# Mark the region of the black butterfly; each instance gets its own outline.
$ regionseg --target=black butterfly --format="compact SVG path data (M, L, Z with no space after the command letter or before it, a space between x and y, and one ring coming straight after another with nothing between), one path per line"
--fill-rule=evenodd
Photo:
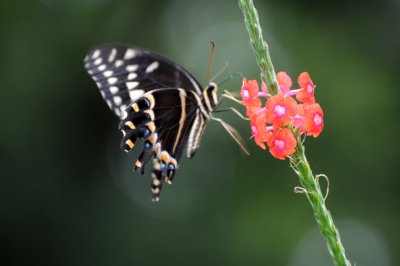
M168 59L144 49L123 45L109 45L92 50L86 57L84 61L86 69L96 83L104 99L110 108L121 120L119 127L123 134L121 148L127 152L133 149L138 138L142 138L144 142L144 148L134 166L134 171L139 171L143 174L145 166L153 156L152 182L151 187L154 201L158 201L161 189L164 182L171 184L180 159L186 146L186 156L191 159L198 148L207 120L214 119L221 123L233 138L244 148L240 137L234 129L220 119L212 117L212 113L218 104L217 85L211 81L204 90L198 82L189 72L179 65Z

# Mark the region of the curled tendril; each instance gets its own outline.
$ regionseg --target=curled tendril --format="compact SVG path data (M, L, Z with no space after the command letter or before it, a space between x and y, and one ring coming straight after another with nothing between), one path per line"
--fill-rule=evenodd
M295 186L297 187L294 187L294 193L300 194L304 194L309 193L305 188L299 186Z
M326 192L324 197L324 201L325 201L329 194L329 185L330 187L329 178L324 174L318 174L320 175L316 175L315 178L318 184L319 184L319 178L322 177L327 181L327 185Z

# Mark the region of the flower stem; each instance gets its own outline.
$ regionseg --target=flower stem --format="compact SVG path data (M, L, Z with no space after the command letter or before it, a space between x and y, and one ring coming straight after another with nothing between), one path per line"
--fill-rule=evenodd
M321 189L318 182L314 176L305 154L305 149L302 144L301 135L297 132L296 136L297 138L297 145L296 150L291 159L291 166L299 178L303 189L313 210L315 218L319 226L320 231L324 237L327 243L328 249L336 266L351 266L350 262L346 259L345 250L341 242L339 232L335 225L331 215L325 204L325 199L321 192Z
M250 44L253 49L254 54L256 58L258 65L261 71L261 78L265 83L271 94L274 95L280 93L279 85L277 81L276 76L272 62L269 53L269 48L267 43L263 40L262 31L259 21L257 10L255 8L252 0L239 0L239 5L243 12L245 20L245 24L248 32L250 36Z
M340 239L339 233L334 223L331 215L325 204L325 200L322 194L318 181L314 177L310 166L305 155L305 151L300 134L297 130L292 129L293 133L297 140L297 145L296 152L293 154L290 162L293 169L298 176L301 184L313 210L315 218L319 226L320 231L327 242L328 249L336 266L350 266L350 262L346 258L345 251ZM261 77L268 87L271 94L274 95L280 92L272 62L270 57L267 43L263 40L261 27L259 21L257 10L255 8L252 0L239 0L239 7L243 10L245 24L250 37L250 43L261 71Z

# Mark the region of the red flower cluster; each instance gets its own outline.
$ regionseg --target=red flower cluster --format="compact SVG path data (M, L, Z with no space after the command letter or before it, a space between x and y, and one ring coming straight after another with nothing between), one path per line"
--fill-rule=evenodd
M266 150L266 142L272 155L277 158L283 160L289 155L294 154L297 142L289 126L291 124L294 128L298 128L301 134L316 137L322 132L324 124L323 116L323 112L319 104L315 102L314 90L315 86L307 72L301 73L298 78L299 89L291 90L292 82L291 78L284 72L278 72L277 79L282 93L272 96L268 92L264 82L261 86L261 92L256 80L248 80L244 77L241 91L242 99L247 111L247 115L250 120L251 131L257 145ZM267 99L264 107L262 98ZM296 97L297 101L292 97Z

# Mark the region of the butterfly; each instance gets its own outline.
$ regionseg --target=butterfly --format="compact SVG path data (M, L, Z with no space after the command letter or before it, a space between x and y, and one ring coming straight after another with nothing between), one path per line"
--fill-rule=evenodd
M153 162L151 188L153 201L158 201L162 187L164 183L171 184L173 180L180 159L185 151L188 158L192 158L198 149L207 121L211 119L218 121L239 144L246 153L247 151L237 131L220 119L212 116L219 102L217 94L218 85L212 81L203 89L197 80L186 70L181 66L165 57L141 48L122 44L118 45L107 45L94 49L88 53L84 60L84 65L88 73L96 83L103 98L109 107L120 120L119 127L123 134L121 148L128 153L133 149L138 139L142 139L144 144L143 150L134 164L134 170L143 173L146 165L152 158Z

